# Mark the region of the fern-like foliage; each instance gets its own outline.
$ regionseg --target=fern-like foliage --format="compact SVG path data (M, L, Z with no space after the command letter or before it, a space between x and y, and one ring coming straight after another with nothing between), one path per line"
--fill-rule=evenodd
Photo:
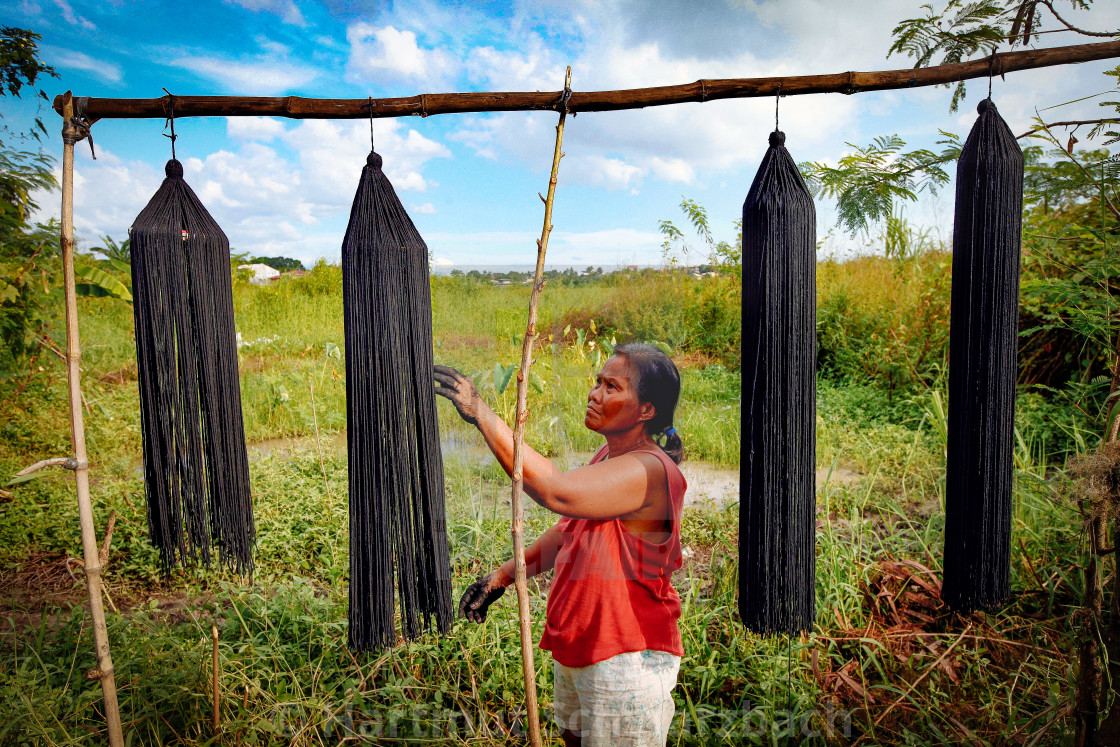
M1090 137L1094 137L1102 135L1107 138L1102 145L1108 146L1120 142L1120 126L1113 122L1099 124L1090 132ZM1105 75L1113 78L1115 87L1120 93L1120 65L1110 70L1104 72ZM1115 113L1120 115L1120 101L1115 101L1112 100L1100 102L1098 106L1112 108Z
M958 158L963 143L956 135L941 130L940 152L924 149L905 151L906 142L896 135L878 137L868 146L860 147L847 143L853 151L842 157L835 166L820 162L805 162L798 166L814 196L835 197L837 204L837 224L853 235L867 229L870 224L887 220L891 216L895 199L915 201L921 191L935 192L951 180L945 166Z
M707 251L707 257L710 264L732 268L741 265L742 249L741 220L735 220L735 240L733 244L724 240L716 241L713 237L706 208L695 200L683 196L679 207L688 222L700 238ZM686 241L684 233L669 220L659 220L659 231L663 237L661 248L664 259L671 265L677 265L682 257L686 257L696 249Z
M1093 36L1108 35L1069 25L1055 7L1059 0L948 0L942 8L928 3L922 6L926 15L902 20L892 31L894 41L887 55L900 54L913 58L915 68L935 64L953 64L978 57L991 55L1001 46L1025 45L1037 39L1045 24L1051 24L1062 30ZM943 84L954 88L949 112L956 111L966 92L964 80L953 84ZM1088 10L1093 0L1067 0L1066 5L1075 10Z
M895 40L888 53L888 58L895 53L915 58L914 67L923 67L932 64L955 64L973 57L978 53L992 54L1008 36L1009 24L1013 24L1014 14L1023 3L1018 0L979 0L972 2L950 0L942 10L936 10L933 5L924 5L926 16L903 20L892 31ZM966 92L964 80L954 85L950 111L955 113Z

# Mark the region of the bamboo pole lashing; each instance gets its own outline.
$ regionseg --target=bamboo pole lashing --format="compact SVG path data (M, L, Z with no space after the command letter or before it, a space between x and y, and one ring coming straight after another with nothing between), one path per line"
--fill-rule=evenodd
M430 93L394 98L327 99L298 97L173 96L175 118L206 116L270 116L298 119L356 119L508 111L565 111L573 114L600 111L614 111L712 100L764 97L832 93L848 94L939 85L1024 70L1120 57L1120 41L1098 43L999 53L972 61L939 66L863 72L853 71L814 75L729 79L703 79L685 84L632 89L574 92L563 105L560 100L562 92L480 92ZM79 114L91 120L126 118L169 118L171 96L145 99L101 98L80 98ZM55 98L54 108L61 113L62 96Z
M72 457L56 457L42 460L18 471L15 475L15 477L25 476L47 467L52 466L61 466L66 469L75 470L79 467L78 461Z
M516 397L511 494L512 519L511 528L514 550L515 572L515 585L518 602L520 637L526 694L527 714L531 744L535 747L542 745L536 692L535 669L525 559L523 489L524 434L528 415L527 388L534 344L539 300L543 285L543 269L549 237L553 227L551 221L559 164L563 156L562 145L567 109L561 108L556 131L556 137L545 206L541 237L537 242L537 255L532 289L530 297L526 332L523 339L521 364L517 374L517 393ZM566 69L564 91L560 99L565 102L571 95L571 66Z
M64 144L62 178L61 243L64 277L67 349L66 354L68 393L75 478L84 562L97 662L96 676L101 682L110 747L122 747L123 741L115 678L102 599L100 554L96 536L90 494L80 379L81 352L78 325L74 255L73 203L74 145L86 135L74 120L73 101L67 100L63 108L63 136Z

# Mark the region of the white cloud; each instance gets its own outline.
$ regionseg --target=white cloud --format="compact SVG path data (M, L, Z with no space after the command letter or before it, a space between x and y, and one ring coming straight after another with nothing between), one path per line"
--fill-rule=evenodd
M286 93L304 86L319 76L317 70L294 63L271 61L244 62L213 57L185 56L170 61L171 65L185 69L210 80L226 90L245 95Z
M245 141L254 140L264 142L270 142L287 131L284 125L279 119L268 117L228 117L227 122L227 134L232 138L239 141Z
M456 58L445 50L424 47L419 44L415 33L408 30L399 30L393 26L377 27L364 23L354 23L347 29L347 38L350 44L350 56L348 64L347 80L357 83L372 83L380 85L407 82L424 84L433 87L445 85L453 76L458 66Z
M557 90L562 88L564 68L552 55L538 35L530 33L526 39L527 50L498 50L491 46L477 47L471 50L466 61L466 72L473 81L489 90L515 90L524 91Z
M730 171L758 161L767 146L765 135L773 116L773 101L756 99L711 102L592 114L593 121L571 119L565 134L565 177L576 182L610 190L638 190L647 178L670 183L695 184L699 175ZM672 56L655 40L624 47L608 22L599 22L598 31L572 65L574 86L578 90L622 89L691 82L701 78L764 77L770 75L788 75L795 72L780 64L767 63L742 50L719 60ZM554 135L552 115L505 113L464 120L452 138L469 146L478 156L501 160L510 158L546 169ZM467 72L477 84L500 90L522 89L559 90L566 58L548 47L539 37L529 35L522 51L500 51L490 47L475 48L468 57ZM796 154L853 122L857 109L851 97L817 97L812 103L783 99L781 123Z
M681 158L673 158L665 159L658 157L653 157L650 161L650 168L657 177L668 182L681 182L687 184L692 182L695 177L695 169Z
M259 255L287 255L309 262L320 256L337 257L349 209L369 148L369 123L306 120L289 128L279 121L267 118L230 119L226 121L234 145L200 157L183 158L185 178L226 233L235 249ZM105 233L122 239L135 216L149 201L163 179L162 169L139 161L126 161L100 147L95 162L80 148L75 174L75 225L81 236L88 242ZM385 170L398 193L427 190L432 184L422 173L429 160L450 156L446 147L405 126L398 120L375 121L376 148L384 157ZM58 214L58 194L38 195L41 221ZM429 201L413 209L418 214L435 213L434 204Z
M272 13L278 16L286 23L302 27L307 25L299 8L293 0L226 0L228 2L255 12L263 11Z
M257 35L255 38L256 43L261 49L270 54L276 56L285 57L289 55L291 51L290 47L284 44L271 39L263 35Z
M627 163L619 158L610 158L594 155L575 158L568 166L565 176L571 176L576 181L595 187L603 187L610 191L621 189L632 189L637 187L645 173L643 169Z
M154 194L164 177L162 170L142 161L124 161L103 147L99 147L97 160L91 160L87 148L77 148L74 176L74 201L75 229L81 243L88 244L103 235L109 235L119 239L125 238L133 220ZM40 210L34 219L43 221L60 216L60 192L36 195ZM61 171L56 169L56 178L61 182Z
M438 211L430 201L422 204L412 206L410 209L411 212L417 214L434 214Z
M285 134L285 143L297 152L307 191L316 195L320 201L339 206L349 206L369 149L370 135L368 122L334 122L322 120L306 120ZM384 157L384 170L398 192L426 191L429 185L422 173L423 164L432 159L451 156L446 147L405 126L399 120L379 119L374 121L374 140L377 150Z
M44 46L42 50L44 59L52 65L67 70L74 70L88 73L106 83L113 84L119 84L123 82L123 75L121 67L110 62L93 58L82 52L48 46Z
M96 30L96 25L87 19L76 14L67 0L54 0L55 5L59 8L64 18L69 24L79 26L87 30Z

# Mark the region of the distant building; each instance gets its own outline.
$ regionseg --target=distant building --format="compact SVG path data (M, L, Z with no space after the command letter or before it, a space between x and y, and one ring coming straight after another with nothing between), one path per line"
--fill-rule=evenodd
M254 264L247 264L239 265L238 269L247 269L252 271L254 275L249 281L254 284L261 285L267 284L270 281L277 278L281 275L280 271L264 264L256 263Z
M271 280L275 281L282 278L285 279L294 279L301 278L310 274L310 271L300 270L294 270L292 271L285 272L278 277L272 277Z

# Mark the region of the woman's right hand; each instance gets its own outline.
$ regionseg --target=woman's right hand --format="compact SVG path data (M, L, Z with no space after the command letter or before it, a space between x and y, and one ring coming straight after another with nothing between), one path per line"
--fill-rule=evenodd
M475 623L485 622L488 607L503 595L506 587L499 579L500 573L496 572L485 576L481 576L466 589L460 602L459 609L460 615Z
M479 416L485 405L472 380L461 372L449 366L436 365L433 369L436 393L448 399L453 403L463 420L477 427Z

